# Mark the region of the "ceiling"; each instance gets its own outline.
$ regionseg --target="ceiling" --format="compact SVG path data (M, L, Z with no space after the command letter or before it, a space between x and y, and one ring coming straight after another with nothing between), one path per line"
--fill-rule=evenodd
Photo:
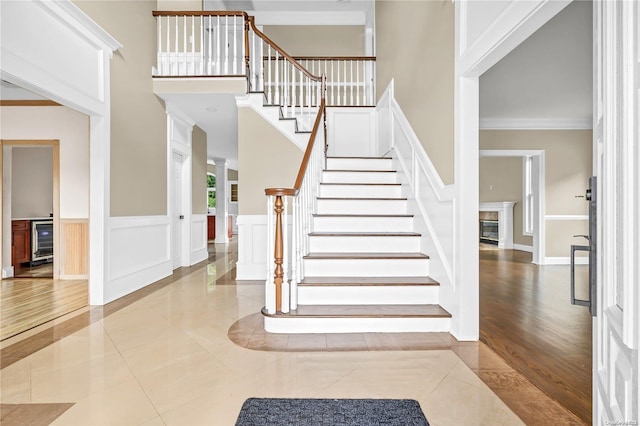
M482 128L590 128L592 102L591 1L574 1L513 51L480 77L480 122ZM228 158L230 168L237 169L237 108L233 94L182 94L178 95L162 95L167 100L173 103L208 134L208 161L218 158ZM287 10L289 18L295 15L308 20L316 16L320 22L328 16L346 16L345 20L356 19L363 25L366 19L373 19L373 0L361 0L273 1L269 0L205 0L206 6L228 9L244 9L257 16L262 12L267 24L271 18ZM44 98L2 80L0 87L0 99L28 100Z
M588 1L574 1L480 77L480 128L592 128L592 3Z

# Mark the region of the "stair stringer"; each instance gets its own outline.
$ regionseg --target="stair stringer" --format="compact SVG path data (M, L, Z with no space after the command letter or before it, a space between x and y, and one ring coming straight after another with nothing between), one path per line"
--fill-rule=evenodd
M277 105L264 105L264 93L259 93L252 93L236 96L236 103L239 108L244 107L250 107L258 114L301 150L305 150L309 140L310 132L297 132L297 123L295 118L283 118L281 112L281 107Z
M414 215L414 232L422 233L421 244L421 252L430 254L429 275L440 282L440 305L453 315L452 326L457 320L458 305L453 271L454 235L454 204L455 185L444 185L437 171L394 96L393 80L380 99L376 107L378 148L378 152L386 152L385 156L392 157L394 168L397 172L397 181L402 184L402 196L407 198L407 212Z

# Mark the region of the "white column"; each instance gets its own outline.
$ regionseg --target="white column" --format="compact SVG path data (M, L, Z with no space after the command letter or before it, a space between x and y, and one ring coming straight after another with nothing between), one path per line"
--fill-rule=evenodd
M213 158L216 166L216 211L215 226L216 232L215 243L228 243L228 212L229 208L228 204L227 187L227 183L228 163L226 159L222 158Z

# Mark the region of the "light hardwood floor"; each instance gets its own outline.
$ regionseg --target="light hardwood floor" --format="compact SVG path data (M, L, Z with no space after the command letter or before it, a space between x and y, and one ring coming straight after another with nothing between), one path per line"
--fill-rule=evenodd
M4 340L37 326L84 307L88 306L88 280L57 280L41 278L16 278L2 280L0 294L0 340Z

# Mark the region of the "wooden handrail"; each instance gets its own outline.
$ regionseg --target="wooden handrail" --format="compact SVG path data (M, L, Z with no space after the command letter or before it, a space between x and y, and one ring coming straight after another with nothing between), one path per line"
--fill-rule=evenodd
M351 57L347 56L337 57L325 57L317 56L319 57L307 56L293 56L292 58L297 61L305 60L322 61L375 61L377 57ZM265 60L276 60L276 56L268 56L264 55L263 58ZM278 57L277 60L283 60L286 58Z
M294 59L299 60L325 60L330 61L328 60L343 61L352 60L371 61L375 61L377 57L373 56L294 56Z
M258 29L255 25L255 19L253 16L249 16L249 22L253 31L261 38L270 45L284 57L288 60L297 68L301 71L311 79L315 81L321 81L322 77L320 76L316 76L312 74L296 61L293 57L288 54L279 46L272 40Z
M243 16L246 20L248 17L247 12L241 11L152 11L152 15L155 17L162 16Z
M313 148L315 141L316 136L319 126L321 117L325 114L325 99L323 98L320 105L318 113L316 117L310 138L309 142L307 145L303 159L293 188L297 193L301 187L304 176L306 172L307 166L310 159Z

